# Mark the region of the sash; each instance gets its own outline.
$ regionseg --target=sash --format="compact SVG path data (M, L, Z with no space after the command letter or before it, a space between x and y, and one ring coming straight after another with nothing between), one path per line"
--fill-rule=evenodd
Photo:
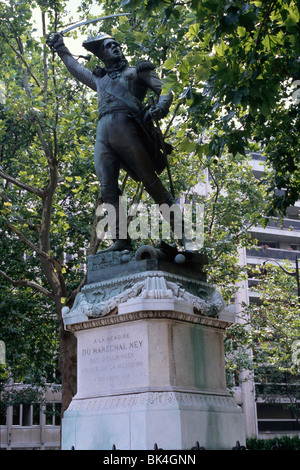
M111 78L106 74L104 77L97 80L97 86L102 90L121 100L128 107L130 111L132 111L134 115L138 114L143 108L143 104L134 96L126 89L115 80Z

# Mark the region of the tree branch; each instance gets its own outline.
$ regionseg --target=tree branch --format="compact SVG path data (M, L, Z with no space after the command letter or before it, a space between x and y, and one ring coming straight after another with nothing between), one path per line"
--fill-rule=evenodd
M31 99L31 93L26 73L28 72L35 82L38 87L41 88L40 83L32 72L29 66L23 56L24 54L24 50L23 45L21 39L17 35L9 21L10 26L13 31L20 52L11 44L10 44L9 40L1 30L0 34L11 48L24 65L23 69L23 74L24 86L27 96ZM52 164L53 156L51 151L43 135L40 125L37 125L37 132L39 139L44 151L48 161L49 167ZM48 79L47 74L46 50L44 45L44 87L42 91L45 95ZM46 28L45 23L44 16L43 19L43 31L46 35L45 28Z
M11 229L30 249L38 254L55 265L60 267L60 262L57 260L51 257L45 252L40 249L26 237L22 234L20 230L12 224L11 224L7 222L4 224Z
M14 52L24 65L26 69L35 82L38 87L40 88L40 83L31 71L30 68L21 53L19 53L15 47L11 44L10 43L8 39L2 31L1 30L0 34L4 39L9 46Z
M256 49L257 49L262 29L264 25L271 13L276 4L276 0L271 0L269 4L263 19L261 23L259 28L258 33L256 40Z
M48 88L48 77L47 58L47 47L45 43L43 46L43 57L44 77L44 83L43 92L45 96ZM46 30L46 16L44 12L41 12L42 18L43 36L45 39L47 35ZM46 100L46 95L45 98Z
M67 292L65 281L62 272L61 266L61 262L54 258L49 256L46 252L42 250L33 243L26 237L23 235L19 229L6 221L5 225L11 229L31 250L35 252L40 256L42 268L47 280L54 292L56 290L54 289L60 287L61 295L66 298ZM54 299L54 293L53 294Z
M32 288L42 294L51 299L53 299L53 294L48 290L34 281L30 281L23 279L15 280L11 278L5 273L1 270L0 269L0 274L3 278L9 282L15 287L19 287L19 286Z
M171 119L169 122L163 135L164 138L166 138L168 137L168 133L171 126L176 116L177 112L179 108L182 103L180 101L176 106Z
M0 196L4 202L10 202L9 199L4 193L0 192Z
M39 226L27 221L16 213L13 213L13 217L19 222L23 224L27 224L27 225L29 229L34 231L37 233L39 233ZM0 196L4 202L10 202L9 198L4 193L0 192Z
M30 185L21 182L15 178L11 176L2 170L0 168L0 177L8 181L22 189L23 189L43 199L45 196L45 191L39 189Z
M210 168L208 168L208 171L216 187L216 192L214 200L213 211L210 224L208 231L208 234L211 235L213 227L216 214L216 210L215 206L218 200L220 192L220 188L217 180L213 174Z

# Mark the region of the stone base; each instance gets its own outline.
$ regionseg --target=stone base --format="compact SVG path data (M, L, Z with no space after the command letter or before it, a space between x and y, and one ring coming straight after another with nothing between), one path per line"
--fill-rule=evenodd
M166 392L153 391L149 392L107 397L74 400L64 417L62 431L63 449L88 450L110 450L114 447L121 450L153 450L155 443L164 450L190 450L197 441L208 450L227 450L232 448L238 440L244 444L244 426L241 412L232 397L221 395L176 392L172 391Z
M139 311L109 315L105 317L95 318L79 323L68 324L68 328L76 335L78 346L78 390L63 418L62 431L62 449L112 450L113 446L121 450L153 450L155 443L164 450L189 450L198 442L207 449L230 449L239 441L243 446L245 442L244 420L241 410L226 389L223 338L224 332L229 323L221 319L183 312L151 310Z

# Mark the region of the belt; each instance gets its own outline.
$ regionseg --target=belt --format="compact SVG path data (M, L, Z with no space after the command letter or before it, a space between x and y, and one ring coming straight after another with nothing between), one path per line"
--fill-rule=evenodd
M130 111L128 109L122 108L112 108L114 109L110 109L100 112L99 112L98 116L98 120L99 120L103 117L109 114L118 113L122 113L129 114Z

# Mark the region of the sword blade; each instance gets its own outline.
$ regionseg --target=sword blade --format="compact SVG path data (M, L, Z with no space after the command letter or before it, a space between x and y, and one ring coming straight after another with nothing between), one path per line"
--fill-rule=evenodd
M74 29L85 25L97 22L103 20L115 17L122 16L128 16L132 13L121 13L119 14L114 14L100 17L88 20L75 24L72 25L60 32L61 35L65 34Z

